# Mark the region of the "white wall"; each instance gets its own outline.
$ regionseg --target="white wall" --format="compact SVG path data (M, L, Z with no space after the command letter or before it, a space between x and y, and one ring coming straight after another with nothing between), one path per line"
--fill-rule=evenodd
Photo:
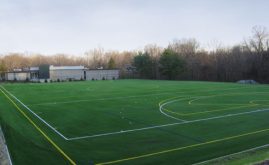
M119 70L86 70L86 79L89 80L93 80L91 79L98 80L102 80L104 78L108 80L117 79L119 78Z
M6 80L13 81L16 79L18 81L24 81L28 78L30 81L30 73L26 72L12 72L10 73L6 73Z
M67 80L69 79L80 80L81 78L84 79L84 74L83 70L77 69L79 70L67 70L61 69L59 70L50 70L50 79L54 81L61 80Z

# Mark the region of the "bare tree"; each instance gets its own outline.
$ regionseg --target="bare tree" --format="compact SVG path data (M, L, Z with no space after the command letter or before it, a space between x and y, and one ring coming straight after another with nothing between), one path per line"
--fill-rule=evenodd
M102 67L103 67L104 64L105 66L104 58L105 50L103 48L99 47L100 48L96 48L85 53L87 61L87 67L95 68Z
M244 41L244 43L247 48L250 52L257 52L259 54L263 53L264 51L268 51L269 49L269 34L266 28L267 27L259 26L254 26L252 29L252 33L253 33L252 37L249 39Z
M192 39L187 39L175 40L171 43L170 43L168 47L172 50L179 54L184 56L193 55L196 53L200 45L196 39L190 38Z

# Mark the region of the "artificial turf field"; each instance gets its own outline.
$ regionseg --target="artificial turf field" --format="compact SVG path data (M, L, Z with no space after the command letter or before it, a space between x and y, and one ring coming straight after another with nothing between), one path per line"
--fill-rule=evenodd
M1 124L3 128L11 155L14 164L69 164L73 161L78 164L193 164L269 144L269 85L243 85L232 83L197 82L183 81L120 80L114 81L94 81L34 84L1 84L0 109Z

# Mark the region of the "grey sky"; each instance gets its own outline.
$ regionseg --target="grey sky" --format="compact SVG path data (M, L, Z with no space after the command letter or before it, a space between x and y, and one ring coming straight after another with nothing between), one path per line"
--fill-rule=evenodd
M241 42L243 39L251 34L251 28L255 25L261 25L269 28L269 0L159 0L0 0L0 53L17 52L23 52L27 51L31 52L47 54L63 53L76 54L82 54L86 51L95 47L103 47L107 50L125 50L142 49L146 44L155 43L164 47L170 42L175 39L188 38L195 38L205 46L213 40L217 40L221 41L226 45L230 45Z

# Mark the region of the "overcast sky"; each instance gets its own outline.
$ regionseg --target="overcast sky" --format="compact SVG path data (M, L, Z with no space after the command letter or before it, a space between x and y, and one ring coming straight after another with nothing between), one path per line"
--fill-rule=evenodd
M17 52L30 52L48 54L62 53L75 54L79 55L90 49L97 47L102 47L108 50L125 50L142 49L146 44L155 43L164 47L170 42L175 39L188 38L195 38L205 46L215 40L221 41L227 46L238 43L251 34L251 28L255 25L261 25L269 28L269 0L0 0L0 53Z

